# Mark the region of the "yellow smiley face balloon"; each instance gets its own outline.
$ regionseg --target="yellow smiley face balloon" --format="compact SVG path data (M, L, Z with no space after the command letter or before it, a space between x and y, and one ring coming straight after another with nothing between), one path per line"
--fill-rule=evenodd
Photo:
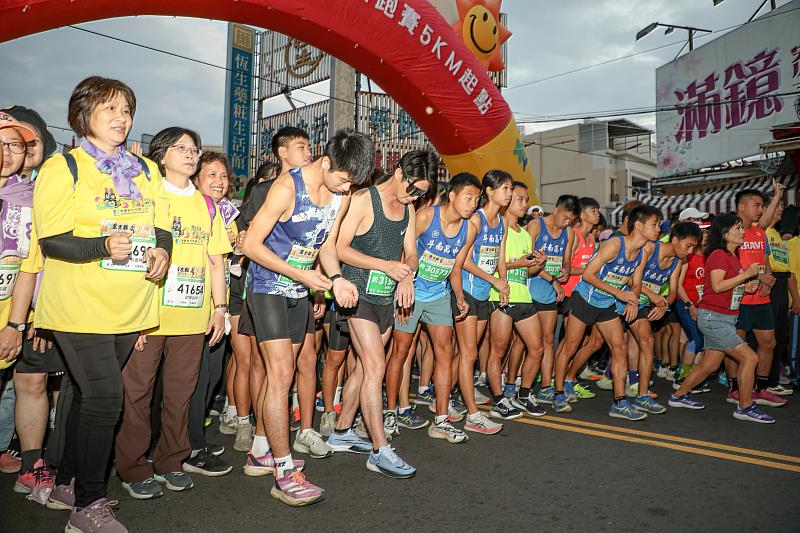
M484 67L491 71L504 70L501 47L511 34L499 21L501 0L456 0L459 15L459 19L453 26L454 30L460 35L467 47Z

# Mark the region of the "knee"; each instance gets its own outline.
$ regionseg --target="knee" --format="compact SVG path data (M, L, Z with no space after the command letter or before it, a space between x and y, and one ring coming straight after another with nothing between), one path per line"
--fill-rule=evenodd
M35 374L15 373L13 380L15 390L17 395L42 396L46 394L46 386L47 374Z

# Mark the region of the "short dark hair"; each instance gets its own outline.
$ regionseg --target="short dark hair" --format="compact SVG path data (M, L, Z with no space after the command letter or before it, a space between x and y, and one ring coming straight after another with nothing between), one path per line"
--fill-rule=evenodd
M329 158L331 165L330 172L347 172L353 185L360 185L369 179L375 166L375 159L376 155L375 146L367 135L350 129L343 129L338 131L326 144L323 156Z
M400 168L404 175L408 178L409 182L426 181L430 184L428 191L423 197L430 198L434 196L436 189L438 173L439 157L431 150L413 150L404 154L400 159L396 168Z
M198 185L197 180L203 165L209 164L215 162L219 162L223 164L228 178L228 188L225 196L229 199L232 195L234 187L233 174L227 158L225 155L219 152L211 151L203 152L199 160L196 172L192 179L195 185Z
M756 189L744 189L737 192L735 196L735 205L737 209L740 204L744 203L744 201L753 196L757 196L763 201L765 201L765 195L760 191Z
M276 178L281 169L281 164L270 161L261 164L256 171L255 178L256 183L261 180L269 181Z
M636 222L646 223L650 218L655 217L659 220L663 220L663 213L657 208L646 204L642 204L633 208L628 215L627 226L628 233L632 233Z
M515 188L520 187L526 189L524 190L528 190L528 185L525 183L521 181L513 181L512 186L512 188Z
M555 208L566 210L575 216L580 216L581 209L581 205L580 200L577 196L573 195L562 195L558 197L555 206Z
M632 199L623 204L622 209L622 214L621 219L624 219L629 216L630 212L635 208L643 204L639 199Z
M97 76L93 76L83 80L75 87L69 101L68 114L68 121L71 129L82 138L93 134L90 126L92 115L96 107L112 99L118 94L123 94L130 108L131 118L135 115L136 107L136 99L135 95L128 85L120 81Z
M286 126L279 129L272 138L271 143L271 148L272 152L279 161L280 157L277 150L281 147L286 147L290 141L299 138L310 140L310 136L305 130L295 127Z
M679 222L671 225L670 240L675 239L683 240L692 237L696 239L699 245L703 240L702 232L698 224L693 222Z
M156 163L162 175L165 175L166 170L162 162L168 149L184 135L190 136L198 149L202 149L201 139L197 133L191 130L180 127L168 127L155 135L151 141L147 157Z
M600 205L598 201L591 197L581 197L580 200L580 206L581 212L585 210L590 208L594 208L599 209Z
M458 194L464 189L471 186L481 191L481 183L475 175L467 172L462 172L452 177L450 181L448 194L451 193Z

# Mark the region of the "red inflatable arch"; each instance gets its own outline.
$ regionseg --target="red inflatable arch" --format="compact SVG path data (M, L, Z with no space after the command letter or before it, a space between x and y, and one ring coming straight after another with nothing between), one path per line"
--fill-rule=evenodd
M500 168L509 172L517 179L527 182L534 197L536 190L523 146L509 107L479 62L438 11L426 0L143 0L117 1L89 0L5 0L0 3L0 42L70 24L117 17L140 15L183 16L231 21L272 29L314 45L357 68L389 93L413 118L438 150L451 173L468 171L480 176L489 169Z

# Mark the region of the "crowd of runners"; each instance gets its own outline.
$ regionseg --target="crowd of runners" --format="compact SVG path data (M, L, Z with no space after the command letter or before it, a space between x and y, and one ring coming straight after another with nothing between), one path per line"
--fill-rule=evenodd
M708 215L690 206L670 222L655 207L627 202L619 229L607 228L597 199L561 195L549 213L531 204L529 187L501 169L438 180L439 160L433 151L410 151L392 168L375 170L375 147L368 136L348 130L336 132L313 161L307 132L291 127L280 129L271 140L275 163L264 163L248 184L240 207L231 201L230 171L224 155L204 151L197 132L172 126L155 135L146 154L131 153L126 144L136 109L136 95L121 81L92 77L77 85L68 104L69 125L81 139L80 147L60 152L41 115L19 105L0 111L2 252L0 272L0 368L5 368L0 396L0 470L18 475L14 490L47 507L70 511L66 532L125 532L107 495L109 465L131 498L148 499L193 488L194 476L220 477L243 465L246 476L272 476L271 495L292 507L323 501L326 491L306 478L307 461L342 453L363 454L367 469L394 478L412 477L414 460L390 444L399 431L426 429L428 437L451 443L468 442L468 433L491 439L508 419L570 412L597 395L591 388L611 390L608 416L636 421L677 408L703 410L702 396L719 380L736 419L762 423L776 422L762 407L785 406L796 371L800 262L797 214L783 216L783 192L777 183L769 198L755 189L737 192L735 214ZM243 452L241 464L228 464L212 435L215 431L234 436L234 449ZM661 399L651 389L654 378L670 380L673 394Z

